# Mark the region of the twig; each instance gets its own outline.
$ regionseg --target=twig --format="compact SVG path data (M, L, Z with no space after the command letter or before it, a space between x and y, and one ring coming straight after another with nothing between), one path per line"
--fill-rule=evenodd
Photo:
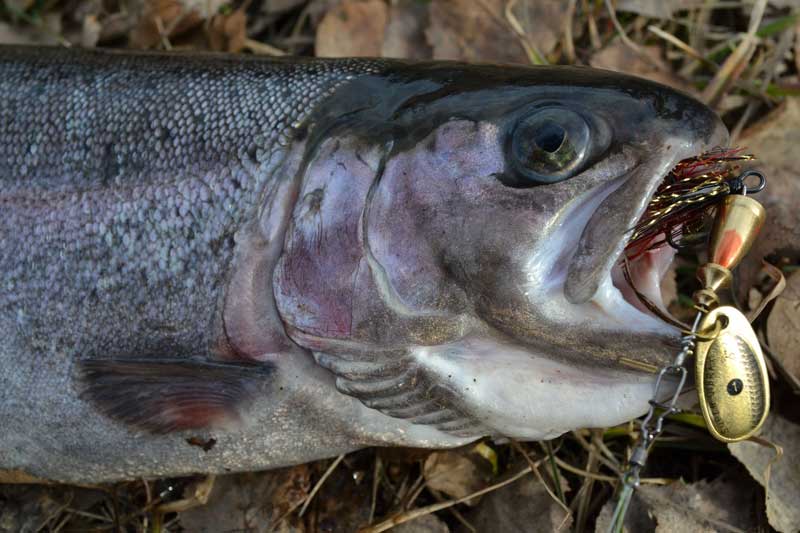
M542 484L549 496L561 507L562 507L568 516L572 514L570 510L566 505L549 487L541 475L536 465L529 455L516 440L510 438L510 442L515 449L522 455L536 476L538 481Z
M374 519L377 502L377 496L380 483L380 478L382 470L382 462L380 457L376 453L375 457L372 489L370 511L368 519L368 523L372 523Z
M358 529L359 533L380 533L398 525L415 519L456 505L493 491L508 485L523 477L531 472L530 465L524 469L506 480L497 483L461 498L457 499L430 505L425 507L414 509L407 512L396 515L384 521L374 525ZM535 464L539 467L540 461Z
M513 12L513 8L516 4L518 0L509 0L505 7L504 13L508 24L517 36L526 53L530 62L535 65L547 65L548 63L541 52L529 38L516 17Z
M563 45L566 61L570 64L574 64L576 57L572 29L577 0L569 0L566 11L563 32Z
M664 66L660 64L642 50L642 48L630 39L618 19L611 0L604 0L610 18L620 38L625 45L633 51L641 58L649 64L659 70L665 70Z
M345 454L338 456L315 485L307 497L300 511L298 516L302 518L310 503L325 481L332 473L344 458Z
M452 507L447 510L472 533L477 533L477 531L472 524L468 521L464 517L455 507ZM444 497L437 490L429 489L430 492L438 502L445 501Z
M713 66L713 62L708 61L696 50L673 35L666 32L654 25L649 25L647 28L650 32L667 41L697 60L705 62Z
M246 38L244 42L244 47L252 52L256 54L280 57L288 55L286 54L288 53L280 49L267 43L260 42L250 38Z

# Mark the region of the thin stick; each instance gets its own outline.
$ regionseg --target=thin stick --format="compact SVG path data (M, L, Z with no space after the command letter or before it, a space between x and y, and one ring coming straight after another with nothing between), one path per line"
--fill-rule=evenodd
M708 61L696 50L673 35L666 32L654 25L649 25L647 28L650 32L667 41L697 60L712 64L712 62Z
M568 64L574 64L576 56L575 52L574 41L572 30L573 22L576 9L577 0L569 0L566 13L563 31L563 35L564 51L566 58Z
M380 477L382 470L382 462L380 457L376 455L374 465L373 482L372 487L371 502L368 523L372 523L374 519L377 502L378 489L380 484Z
M298 516L302 518L310 503L325 481L332 473L344 458L346 454L342 454L336 458L313 488L306 499L300 511Z
M380 533L398 525L441 510L446 509L508 485L523 477L531 472L530 465L524 469L511 477L501 482L497 483L466 496L458 499L439 503L416 509L397 515L377 524L359 529L359 533ZM538 461L535 465L539 466L542 461Z
M269 44L254 40L255 39L246 38L244 42L244 47L256 54L281 57L287 55L287 52Z
M516 440L510 439L511 444L518 452L522 454L539 481L545 489L549 496L561 507L562 507L568 516L572 514L570 510L562 500L550 489L538 470L538 468L529 455ZM554 482L558 484L558 481Z
M604 0L610 18L619 36L623 43L649 64L655 67L659 70L665 70L664 66L659 64L648 55L635 43L630 39L618 19L610 0Z

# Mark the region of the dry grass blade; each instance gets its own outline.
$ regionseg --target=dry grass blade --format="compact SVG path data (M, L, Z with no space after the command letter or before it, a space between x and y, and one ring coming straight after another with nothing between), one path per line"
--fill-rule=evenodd
M572 515L571 511L561 498L552 491L541 475L536 464L530 457L526 450L515 440L509 439L512 445L525 459L536 476L538 481L542 484L548 494L566 513L565 520L566 520ZM554 482L558 483L558 479Z
M748 31L732 54L726 59L722 66L704 90L702 94L703 101L710 105L716 105L727 89L739 76L756 49L757 39L756 33L761 22L768 0L757 0L751 13Z
M456 505L499 489L512 483L532 472L532 470L530 466L509 478L505 480L458 499L434 504L408 511L392 517L380 523L358 529L359 533L379 533L401 524L415 519ZM539 466L541 461L534 463Z
M534 43L529 39L517 17L513 14L513 9L518 0L509 0L505 7L504 13L508 24L517 36L526 53L531 63L535 65L544 65L549 64L542 54L538 49Z
M244 48L256 54L279 57L287 55L285 51L266 43L265 43L248 38L244 42Z
M298 515L302 517L306 511L311 501L327 479L341 462L346 455L344 454L338 456L315 485L304 502Z
M646 28L650 32L672 44L690 56L700 61L705 62L710 65L714 64L708 61L696 50L673 35L654 25L650 25Z

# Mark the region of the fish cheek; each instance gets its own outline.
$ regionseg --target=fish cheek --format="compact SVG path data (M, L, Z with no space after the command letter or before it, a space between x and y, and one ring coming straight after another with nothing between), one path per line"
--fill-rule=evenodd
M468 296L458 282L462 270L478 262L479 248L489 236L475 229L475 222L483 217L487 200L484 189L486 183L495 184L494 174L504 169L505 163L499 128L492 123L464 120L454 120L440 126L414 146L389 158L382 176L369 205L370 250L377 262L383 266L390 284L406 307L418 313L463 313L468 305Z

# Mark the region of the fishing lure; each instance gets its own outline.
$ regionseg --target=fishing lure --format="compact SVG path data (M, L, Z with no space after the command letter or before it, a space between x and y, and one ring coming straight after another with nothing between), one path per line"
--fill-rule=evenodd
M714 214L708 249L708 261L699 267L697 275L702 287L693 296L697 314L693 324L682 340L682 347L672 364L660 369L649 413L640 421L641 438L631 454L628 470L622 475L622 487L610 526L610 531L621 531L626 511L653 442L661 434L664 418L677 411L677 400L687 380L686 360L694 355L696 383L701 410L709 432L721 442L743 441L758 432L767 418L770 402L770 392L765 360L758 340L747 318L736 307L720 305L719 292L731 284L733 270L747 254L765 221L765 209L747 193L761 191L766 185L766 178L758 171L739 172L735 162L753 159L737 150L717 150L679 163L659 187L640 221L635 228L624 255L623 271L635 292L647 307L659 311L633 285L627 269L628 260L665 244L679 249L687 236L695 233L712 210ZM659 401L664 380L668 375L677 378L679 382L667 401ZM748 189L747 179L757 177L759 181Z

